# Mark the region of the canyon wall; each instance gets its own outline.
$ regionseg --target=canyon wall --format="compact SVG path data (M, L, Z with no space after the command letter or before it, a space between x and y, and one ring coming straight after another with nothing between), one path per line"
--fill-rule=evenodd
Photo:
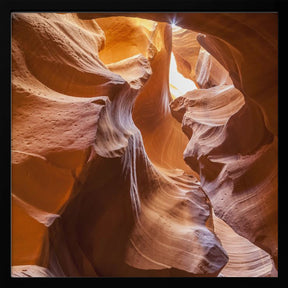
M271 13L255 15L221 13L209 14L210 22L206 13L179 13L177 18L182 29L173 30L169 22L170 13L62 13L12 13L12 141L11 145L12 179L11 195L12 201L12 276L17 277L86 277L160 277L273 276L277 275L278 239L277 118L277 16ZM173 100L169 90L169 64L172 50L181 73L195 82L198 88Z

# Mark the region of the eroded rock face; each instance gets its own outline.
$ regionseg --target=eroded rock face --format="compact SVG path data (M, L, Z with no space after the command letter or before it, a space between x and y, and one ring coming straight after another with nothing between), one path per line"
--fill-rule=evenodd
M277 162L277 140L266 128L260 108L252 101L245 101L240 91L233 87L225 85L203 90L199 89L176 99L171 104L171 109L176 111L175 117L182 118L182 126L190 140L184 152L184 159L190 166L200 174L201 186L209 196L216 215L225 221L238 233L265 250L274 257L277 255ZM265 207L265 209L254 207L255 203L259 203L259 207Z
M218 35L229 46L220 57L220 45L198 33L211 29L211 34L217 34L222 26L217 22L221 17L213 18L214 27L204 24L205 17L201 14L193 18L183 18L183 28L195 26L197 33L190 30L178 31L173 43L172 29L161 14L139 14L140 18L118 17L101 14L12 13L12 273L13 277L94 276L154 276L159 277L182 276L229 276L271 276L272 265L269 255L258 246L277 259L277 157L277 138L269 128L274 123L259 102L243 93L247 81L240 82L238 62L224 54L227 49L241 54L241 43L229 42L229 36ZM169 63L172 49L183 73L203 89L191 91L173 101L169 91ZM235 252L229 241L236 241L238 247L247 247L247 256L238 251L240 258L230 258ZM238 233L257 245L248 244L214 217L213 212ZM238 267L234 265L241 258L243 274L237 273ZM195 55L189 57L189 51L194 51ZM256 265L251 267L251 257ZM181 44L186 48L181 53ZM270 40L268 31L265 39ZM241 133L243 125L247 128Z
M199 33L192 31L188 29L183 29L178 26L172 28L173 32L172 45L173 52L175 56L177 63L177 67L180 73L186 78L190 78L195 82L196 74L196 69L195 69L199 57L198 57L201 47L197 40L197 36Z

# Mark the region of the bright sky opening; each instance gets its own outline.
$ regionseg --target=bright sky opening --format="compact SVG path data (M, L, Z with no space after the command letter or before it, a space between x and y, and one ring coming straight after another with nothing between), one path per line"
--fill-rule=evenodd
M172 51L171 56L170 62L169 79L169 86L171 95L173 99L185 94L186 92L197 89L197 87L194 82L190 79L186 78L181 74L178 72L177 67L176 60L174 55Z

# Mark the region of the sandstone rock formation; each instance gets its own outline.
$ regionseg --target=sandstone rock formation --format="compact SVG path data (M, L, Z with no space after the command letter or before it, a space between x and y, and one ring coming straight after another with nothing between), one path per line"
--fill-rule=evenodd
M206 13L179 13L179 25L184 28L173 29L169 23L170 13L77 13L12 13L12 205L12 266L11 273L13 277L97 277L106 276L111 277L232 276L277 276L278 239L277 208L277 35L277 15L269 14L213 13L208 23ZM179 71L199 87L173 100L169 88L169 67L172 50L175 56ZM232 37L236 32L239 38Z

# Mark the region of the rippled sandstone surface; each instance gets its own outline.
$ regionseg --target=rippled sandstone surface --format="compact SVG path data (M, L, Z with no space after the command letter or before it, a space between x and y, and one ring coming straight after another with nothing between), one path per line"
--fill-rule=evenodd
M178 29L171 27L171 14L164 13L12 13L12 159L12 220L12 260L11 276L16 277L198 277L274 277L278 275L278 124L277 82L278 60L277 13L192 13L176 13ZM169 72L171 52L174 53L179 72L198 87L176 98L170 93Z

